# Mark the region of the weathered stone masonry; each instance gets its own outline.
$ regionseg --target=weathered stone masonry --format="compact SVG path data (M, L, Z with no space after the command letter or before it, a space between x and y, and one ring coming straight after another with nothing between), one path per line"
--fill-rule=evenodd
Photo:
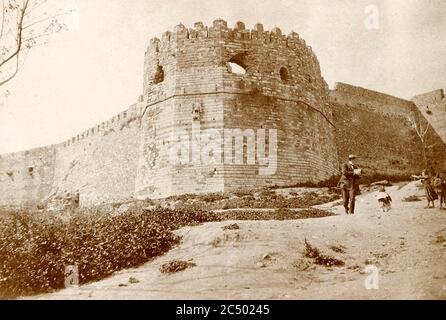
M225 21L217 19L209 29L198 22L193 29L187 29L182 25L177 26L173 32L164 33L162 39L152 39L146 55L144 89L144 96L147 106L142 118L142 139L136 189L136 194L161 197L173 194L223 191L240 187L315 181L325 179L336 173L338 168L331 111L328 105L328 93L327 86L321 75L318 62L313 52L296 33L284 37L278 28L267 33L259 23L253 30L247 30L242 22L233 29L228 28ZM271 176L261 176L258 172L258 165L237 164L185 165L174 166L168 161L169 147L168 141L173 130L183 129L190 133L194 119L194 107L199 109L199 121L201 129L214 128L223 133L223 129L278 129L278 168L276 174ZM234 62L246 69L246 75L232 74L228 69L228 62ZM156 84L157 74L163 69L164 81ZM281 77L281 71L287 73L287 78Z
M406 155L411 151L378 145L383 155L371 153L361 145L349 142L346 135L352 123L371 120L385 124L385 133L397 136L400 143L413 139L403 118L417 107L411 102L340 83L335 90L330 91L321 74L319 63L311 48L295 33L284 36L278 28L266 32L259 23L250 31L240 21L231 29L224 20L216 20L210 28L198 22L190 30L180 24L171 32L165 32L160 39L151 39L145 56L143 92L136 105L109 120L63 143L34 150L0 156L0 205L35 205L56 194L79 191L81 205L123 201L133 198L158 198L178 194L226 191L242 187L254 187L270 185L291 185L299 182L320 181L337 174L339 169L338 153L343 159L347 152L364 153L376 172L409 172L415 168L415 161ZM244 152L242 164L220 162L175 164L169 158L172 145L172 133L183 131L192 136L192 126L199 126L201 130L216 129L223 137L225 129L264 130L267 136L270 130L277 129L277 169L273 175L259 175L259 159L253 164L247 164L247 137L242 150L222 148L222 159L230 153ZM405 159L398 168L379 165L380 158L390 156ZM246 70L245 74L232 73L229 63L233 63ZM367 132L357 128L353 130L357 135L368 138ZM267 153L270 147L267 137Z
M395 175L409 175L421 172L425 168L423 163L422 146L419 138L410 126L408 117L420 112L417 105L412 102L381 93L341 83L338 83L330 94L336 128L336 136L339 159L346 159L351 152L360 155L360 163L369 175L376 173ZM433 165L439 170L446 171L446 146L435 131L430 130L427 136L428 154L430 159L434 159Z

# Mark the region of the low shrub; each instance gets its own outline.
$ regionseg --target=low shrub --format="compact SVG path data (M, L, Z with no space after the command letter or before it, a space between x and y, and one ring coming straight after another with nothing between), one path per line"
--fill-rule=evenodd
M346 250L345 246L341 245L334 245L330 246L330 249L335 252L340 253L345 253L345 248Z
M345 262L343 261L327 255L322 254L316 247L313 247L305 238L305 248L304 255L308 258L309 258L313 259L314 263L320 265L322 265L327 267L336 266L340 267L345 265Z
M76 266L79 274L79 285L102 279L121 269L135 267L165 253L182 240L171 231L182 227L197 225L205 222L229 220L273 220L299 219L330 216L331 212L313 209L294 211L285 209L263 212L246 211L240 212L227 212L223 214L216 214L189 207L174 210L157 207L156 209L144 209L144 206L129 206L124 213L110 205L96 208L82 208L69 215L60 213L36 211L12 211L0 212L0 299L51 292L65 287L65 271L67 266Z
M233 224L222 227L223 230L236 230L240 229L239 225L235 223L236 224Z
M188 225L195 225L207 221L216 220L216 217L205 212L197 211L159 209L150 211L146 210L134 210L115 216L102 209L85 209L73 214L67 222L51 213L27 212L18 212L2 214L0 218L0 298L11 298L22 295L28 295L48 292L55 289L63 288L65 284L65 266L78 266L80 284L86 283L104 278L121 269L140 265L166 252L181 240L170 231Z
M323 210L315 209L296 210L282 209L275 210L260 211L256 210L241 210L229 211L222 213L216 214L220 220L291 220L326 217L334 215L332 212Z
M189 261L174 260L162 265L160 268L160 272L166 274L170 274L186 270L186 269L197 266L194 262L190 261Z
M200 195L195 198L198 200L203 201L209 203L215 202L227 199L229 198L229 195L222 193L209 193L211 194Z

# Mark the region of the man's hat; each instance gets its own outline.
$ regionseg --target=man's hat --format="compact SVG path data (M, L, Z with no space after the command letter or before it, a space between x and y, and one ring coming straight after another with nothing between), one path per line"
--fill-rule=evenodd
M357 158L357 156L352 154L350 154L349 157L349 159L353 159Z

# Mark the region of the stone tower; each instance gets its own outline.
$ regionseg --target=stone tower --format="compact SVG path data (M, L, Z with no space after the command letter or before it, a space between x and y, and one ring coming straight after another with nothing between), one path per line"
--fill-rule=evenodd
M338 173L338 161L332 115L328 98L328 87L321 74L319 63L311 48L294 32L285 36L278 27L266 32L261 24L256 24L252 30L246 29L244 23L238 21L234 27L229 29L225 20L215 20L210 28L198 21L190 30L181 24L176 26L173 32L165 32L160 39L152 38L145 55L143 105L141 121L141 138L135 190L135 195L140 198L158 198L176 194L226 191L241 187L251 187L271 185L288 185L310 181L318 182Z

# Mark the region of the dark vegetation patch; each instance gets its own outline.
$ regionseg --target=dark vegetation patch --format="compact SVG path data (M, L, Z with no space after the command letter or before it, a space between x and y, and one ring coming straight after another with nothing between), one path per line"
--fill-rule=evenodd
M346 250L345 246L341 245L333 245L329 247L331 248L330 249L335 252L338 253L343 253L347 252L344 250Z
M55 289L65 288L65 267L70 266L77 266L79 271L79 283L83 284L102 279L121 269L138 266L166 252L182 240L171 232L178 228L216 220L215 216L205 212L193 210L177 210L161 209L150 211L135 209L119 215L113 215L103 209L83 209L74 214L66 221L49 212L9 212L0 215L0 298L11 298L23 295L29 295L49 292Z
M223 230L238 230L240 229L239 225L235 223L236 224L233 224L222 227Z
M25 210L0 212L0 298L5 299L50 292L65 287L65 267L70 266L77 266L79 275L79 285L102 279L121 269L136 267L167 252L182 240L171 231L187 226L194 226L205 222L231 220L269 220L300 219L327 216L332 213L313 209L299 211L281 210L265 212L230 212L223 214L212 213L194 208L166 209L160 207L148 210L142 205L128 206L125 211L121 211L122 206L107 206L93 208L80 208L71 213ZM235 225L230 225L230 229L235 229Z
M171 274L186 270L186 269L197 266L196 265L193 261L190 261L174 260L164 264L160 267L160 272L164 274Z
M314 263L320 265L322 265L328 267L336 266L338 267L343 266L345 265L344 261L335 258L321 253L318 248L314 247L305 239L305 248L304 253L305 257L313 259Z
M438 233L435 240L432 242L435 244L441 244L446 243L446 240L444 236L440 233Z
M414 202L421 201L421 200L418 196L414 195L409 196L402 199L404 200L401 201L408 202Z
M292 192L288 195L279 194L275 189L264 188L256 190L241 190L229 193L214 193L203 195L193 195L193 194L170 197L166 199L155 202L155 205L166 206L173 205L177 208L182 207L195 208L205 210L223 210L228 209L251 208L307 208L340 199L340 194L334 190L328 190L323 194L312 191L300 192Z
M220 219L225 220L292 220L313 218L317 218L326 217L334 215L332 212L323 210L315 209L294 210L284 209L278 209L273 211L269 210L262 211L248 210L241 210L229 211L222 213L216 213Z

